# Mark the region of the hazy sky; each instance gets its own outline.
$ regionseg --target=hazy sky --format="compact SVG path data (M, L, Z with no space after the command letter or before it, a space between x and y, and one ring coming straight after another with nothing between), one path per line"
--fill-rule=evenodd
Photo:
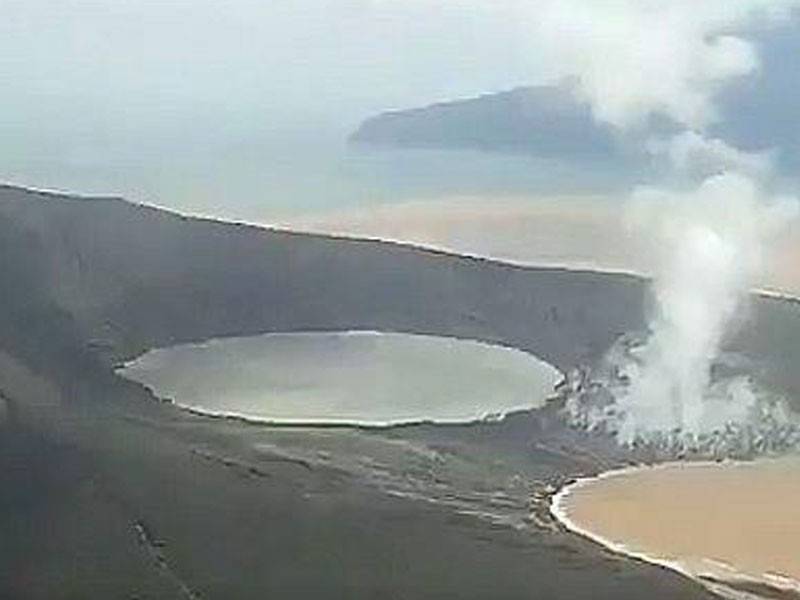
M641 77L665 105L691 100L675 80L687 75L712 82L731 73L748 72L754 59L746 48L729 42L708 44L702 36L755 21L749 15L761 7L779 8L797 4L792 0L689 1L615 0L592 2L581 0L228 0L4 0L0 25L0 74L4 83L4 126L27 119L43 119L42 124L56 124L66 117L126 131L147 122L170 123L213 115L229 117L232 127L253 126L252 117L268 122L294 122L332 116L347 122L390 107L398 108L544 81L555 75L582 74L591 93L625 101L621 88L635 89ZM608 82L599 73L619 75ZM603 107L607 114L619 109Z
M112 192L189 211L253 220L267 219L273 211L310 210L345 201L366 202L388 193L371 173L364 177L341 156L344 137L360 120L376 112L513 87L535 79L536 58L521 48L527 34L499 5L462 7L457 3L403 2L352 0L3 0L0 18L0 80L4 83L0 120L0 180L95 193Z
M440 157L353 158L343 153L343 138L363 118L377 112L549 81L561 76L580 75L598 118L624 127L657 109L696 127L711 119L710 99L722 79L758 70L757 49L727 35L723 43L709 43L707 34L760 28L765 15L794 6L794 0L689 1L615 0L151 0L2 0L0 19L0 81L4 82L0 134L0 180L89 192L112 192L185 210L253 220L288 211L312 211L349 202L357 204L441 191L453 177L467 181L456 192L484 191L501 180L511 189L538 184L548 170L570 183L573 174L515 158L474 157L445 166ZM433 184L434 192L414 189L415 180ZM396 193L398 181L413 189ZM458 164L471 166L456 174Z
M373 2L366 0L228 0L4 0L0 30L0 75L4 81L5 127L12 113L19 119L44 119L48 125L70 117L127 130L142 122L172 122L215 114L230 118L232 126L252 126L254 117L264 122L337 117L350 122L374 111L500 89L530 81L538 70L534 58L520 47L526 33L492 4L459 8L459 3Z

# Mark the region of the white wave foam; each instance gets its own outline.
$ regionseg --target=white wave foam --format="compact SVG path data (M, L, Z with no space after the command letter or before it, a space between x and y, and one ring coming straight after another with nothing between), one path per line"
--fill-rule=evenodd
M562 487L551 499L550 514L568 530L616 553L672 570L703 585L713 592L731 600L764 600L760 595L739 590L726 584L745 583L762 584L785 591L800 592L800 582L783 574L766 572L757 577L744 573L728 562L706 557L694 562L684 559L667 558L653 553L641 551L622 542L610 539L577 522L570 516L569 499L574 493L605 479L627 476L645 470L665 470L679 466L683 468L697 468L741 466L752 464L746 461L726 460L721 463L709 461L685 462L668 462L655 465L636 465L607 471L594 476L582 477ZM697 568L703 564L707 568Z

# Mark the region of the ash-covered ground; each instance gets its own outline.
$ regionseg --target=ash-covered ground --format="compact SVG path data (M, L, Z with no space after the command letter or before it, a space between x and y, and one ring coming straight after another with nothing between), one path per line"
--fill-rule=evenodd
M7 293L0 319L0 385L4 411L0 426L0 596L7 598L141 597L154 598L477 598L662 599L711 597L703 587L671 572L615 555L560 528L549 516L549 496L566 481L628 464L639 457L607 435L569 426L558 398L540 410L513 414L498 422L447 426L419 425L380 430L349 428L278 428L194 415L155 398L145 388L116 376L114 366L149 349L217 337L284 331L365 329L455 336L502 344L531 352L565 372L599 361L622 334L643 329L646 284L633 277L547 269L530 269L382 243L291 234L183 217L113 199L80 199L1 188L0 197L0 282ZM753 325L742 332L735 344L763 379L790 399L798 388L796 368L800 318L797 303L765 299L755 302Z
M709 383L700 404L715 418L702 422L689 422L677 390L666 400L675 403L661 423L652 419L646 423L649 427L636 430L633 437L623 436L621 432L632 418L630 397L635 379L643 368L642 349L646 342L646 335L631 333L620 337L602 358L590 365L582 365L569 371L558 388L558 400L563 403L562 414L570 426L587 433L611 438L637 456L646 456L650 460L752 458L762 455L778 454L800 450L800 421L789 398L763 378L754 361L739 352L724 353L711 363Z

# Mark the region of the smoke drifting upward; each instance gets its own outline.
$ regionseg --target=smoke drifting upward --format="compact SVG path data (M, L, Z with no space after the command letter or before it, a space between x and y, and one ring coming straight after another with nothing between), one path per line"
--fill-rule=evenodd
M557 65L561 75L575 77L581 94L591 105L596 119L623 129L646 126L649 118L656 114L693 129L702 129L719 118L714 103L715 93L732 79L749 75L758 69L759 61L756 48L746 37L747 30L773 25L790 17L792 9L800 4L795 0L706 0L699 2L688 0L613 0L605 3L588 0L546 0L538 2L518 2L528 7L535 37L542 47L537 49Z
M771 197L750 177L734 172L725 172L705 179L696 189L686 192L672 192L651 188L642 188L634 192L629 209L629 218L636 228L646 233L658 248L661 261L653 282L656 311L650 324L650 336L633 361L621 366L631 384L617 393L616 427L620 440L627 443L660 432L680 431L691 436L713 433L731 424L742 424L758 419L761 408L756 395L743 378L713 383L710 374L725 337L740 315L754 281L768 257L769 243L798 211L794 198Z
M617 385L610 383L611 400L587 409L569 401L567 407L581 424L591 427L601 424L616 433L621 444L675 435L694 440L734 426L747 426L762 418L766 408L745 378L717 380L711 375L726 335L741 315L749 292L769 255L770 240L797 214L797 200L771 194L772 162L771 152L748 153L707 135L705 129L718 118L713 97L728 82L754 73L760 64L755 46L745 38L749 29L767 27L788 18L799 2L755 0L691 2L687 1L623 0L606 3L567 0L543 3L536 31L554 61L576 82L577 93L590 103L595 118L644 143L642 150L668 163L675 188L640 187L633 192L627 208L628 221L642 237L652 243L659 263L652 285L655 306L648 337L640 347L616 357ZM666 140L648 132L656 116L664 118L685 130Z
M658 260L652 283L654 310L644 340L622 339L591 377L602 388L574 386L565 406L574 424L591 429L599 428L614 433L621 444L666 444L668 451L691 449L709 453L750 452L753 435L771 448L795 447L800 440L781 401L759 390L750 377L720 369L720 354L727 336L745 315L748 296L764 265L770 261L771 244L799 213L796 198L769 193L768 180L726 169L688 189L672 190L649 187L635 189L626 207L628 224L649 241Z
M721 172L738 172L758 180L768 180L773 174L774 153L770 151L745 152L731 146L722 140L714 138L709 138L695 131L686 131L666 140L653 137L647 144L647 151L656 159L666 160L668 166L674 173L691 181L704 179Z
M726 335L741 315L747 296L769 256L771 240L797 213L797 201L774 195L772 151L749 152L708 136L709 127L721 118L714 99L729 83L755 74L760 66L758 47L748 38L795 17L800 0L497 0L460 0L444 6L478 14L493 11L500 15L512 43L518 30L523 29L525 49L540 62L540 76L553 82L569 81L572 92L590 106L594 119L616 130L620 138L667 165L672 188L641 187L633 192L626 210L629 223L652 244L660 262L652 285L655 307L646 341L633 351L615 354L616 364L604 398L590 407L566 403L578 423L589 427L602 424L614 430L622 443L676 433L694 438L734 425L750 426L764 416L765 405L745 379L720 380L712 372ZM367 0L375 6L398 4L398 0ZM439 7L432 0L402 0Z

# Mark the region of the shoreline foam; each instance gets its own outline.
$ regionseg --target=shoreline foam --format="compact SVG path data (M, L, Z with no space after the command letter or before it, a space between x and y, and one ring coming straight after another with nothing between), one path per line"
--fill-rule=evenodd
M711 461L686 462L674 461L650 465L646 464L634 465L602 472L596 475L578 478L564 485L550 499L550 514L567 530L607 549L617 554L669 569L702 585L717 595L730 600L767 600L775 596L765 596L736 588L737 584L759 585L779 593L800 594L800 581L782 574L766 572L757 577L742 572L730 563L706 557L702 558L702 563L715 566L716 571L706 572L698 572L687 565L686 561L669 559L650 553L632 548L624 543L608 539L573 520L569 514L567 504L570 496L576 491L591 485L598 481L627 475L643 471L663 470L679 466L683 468L734 467L753 463L747 461L727 460L722 463Z
M318 429L329 428L347 428L369 430L384 430L422 425L451 426L476 425L501 422L512 415L536 410L540 407L526 407L514 408L472 419L425 418L390 421L376 421L345 419L303 418L293 419L289 418L273 419L240 413L233 411L216 411L184 403L172 401L173 405L180 409L195 415L217 419L237 421L255 425L286 428L314 428Z

